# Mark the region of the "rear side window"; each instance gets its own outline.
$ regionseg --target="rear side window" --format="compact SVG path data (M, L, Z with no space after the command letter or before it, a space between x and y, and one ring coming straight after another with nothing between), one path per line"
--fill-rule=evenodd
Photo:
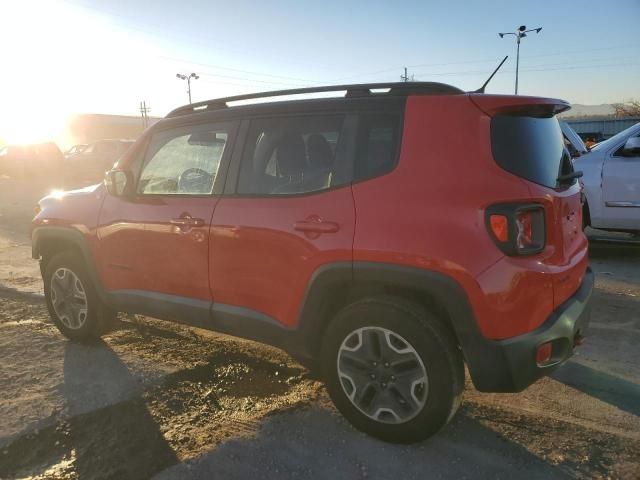
M337 186L341 183L337 175L341 159L338 153L342 135L343 115L309 116L273 118L265 118L253 120L248 134L243 155L238 186L238 193L243 194L274 196L315 192Z
M521 116L497 116L492 119L491 128L491 135L493 155L495 160L503 169L520 177L541 185L553 188L557 188L559 175L569 173L573 170L569 154L565 147L563 135L556 117L544 118Z
M400 116L396 114L363 114L360 118L360 124L358 136L357 158L355 164L355 181L379 176L389 172L395 167L397 161L400 129Z

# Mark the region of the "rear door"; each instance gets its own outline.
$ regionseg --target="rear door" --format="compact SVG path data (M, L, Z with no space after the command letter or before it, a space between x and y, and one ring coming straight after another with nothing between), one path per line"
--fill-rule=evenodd
M614 146L605 154L602 178L602 189L605 213L602 226L604 227L635 230L640 230L640 153L636 151L625 151L624 146L627 138L620 143Z
M288 326L295 325L307 285L318 268L329 262L351 262L355 215L350 183L351 179L354 133L354 117L346 114L317 114L294 116L277 116L248 120L243 123L244 137L242 149L230 173L228 185L230 194L221 198L214 213L212 225L212 258L211 271L214 311L226 311L230 308L244 316L268 318Z

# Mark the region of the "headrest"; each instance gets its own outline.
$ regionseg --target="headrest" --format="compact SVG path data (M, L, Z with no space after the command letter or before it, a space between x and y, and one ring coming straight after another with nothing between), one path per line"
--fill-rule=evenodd
M278 171L281 175L288 176L300 175L304 171L306 164L305 160L306 158L305 144L303 139L299 134L291 133L287 133L281 139L276 148L276 158L278 167Z
M324 136L320 134L311 134L307 140L307 151L309 162L312 168L317 169L330 169L333 165L333 153L330 144Z

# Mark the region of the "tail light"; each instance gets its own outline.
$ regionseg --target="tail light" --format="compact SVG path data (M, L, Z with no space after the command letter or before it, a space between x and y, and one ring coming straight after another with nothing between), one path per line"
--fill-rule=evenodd
M500 204L489 207L486 211L486 226L495 244L506 254L512 256L530 255L541 252L545 246L545 217L543 205L538 204Z
M553 349L553 342L547 342L538 346L536 350L536 362L538 366L543 366L551 361Z

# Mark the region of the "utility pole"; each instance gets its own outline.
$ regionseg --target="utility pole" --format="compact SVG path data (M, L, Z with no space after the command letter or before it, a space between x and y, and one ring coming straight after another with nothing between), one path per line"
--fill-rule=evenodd
M146 101L141 101L140 104L140 109L143 125L145 129L148 127L148 113L149 113L151 109L146 105Z
M518 95L518 88L519 66L519 54L521 39L527 36L526 34L534 31L538 34L542 29L542 27L527 30L525 25L521 25L515 32L497 33L502 39L506 35L515 35L517 42L517 54L516 67L515 90L515 94Z
M187 81L187 91L190 105L192 103L191 94L191 85L190 83L192 78L195 80L199 79L199 77L196 73L192 73L188 75L184 74L177 73L176 78Z
M404 67L404 74L400 76L400 78L403 82L414 81L414 77L413 74L410 78L408 75L407 67Z

